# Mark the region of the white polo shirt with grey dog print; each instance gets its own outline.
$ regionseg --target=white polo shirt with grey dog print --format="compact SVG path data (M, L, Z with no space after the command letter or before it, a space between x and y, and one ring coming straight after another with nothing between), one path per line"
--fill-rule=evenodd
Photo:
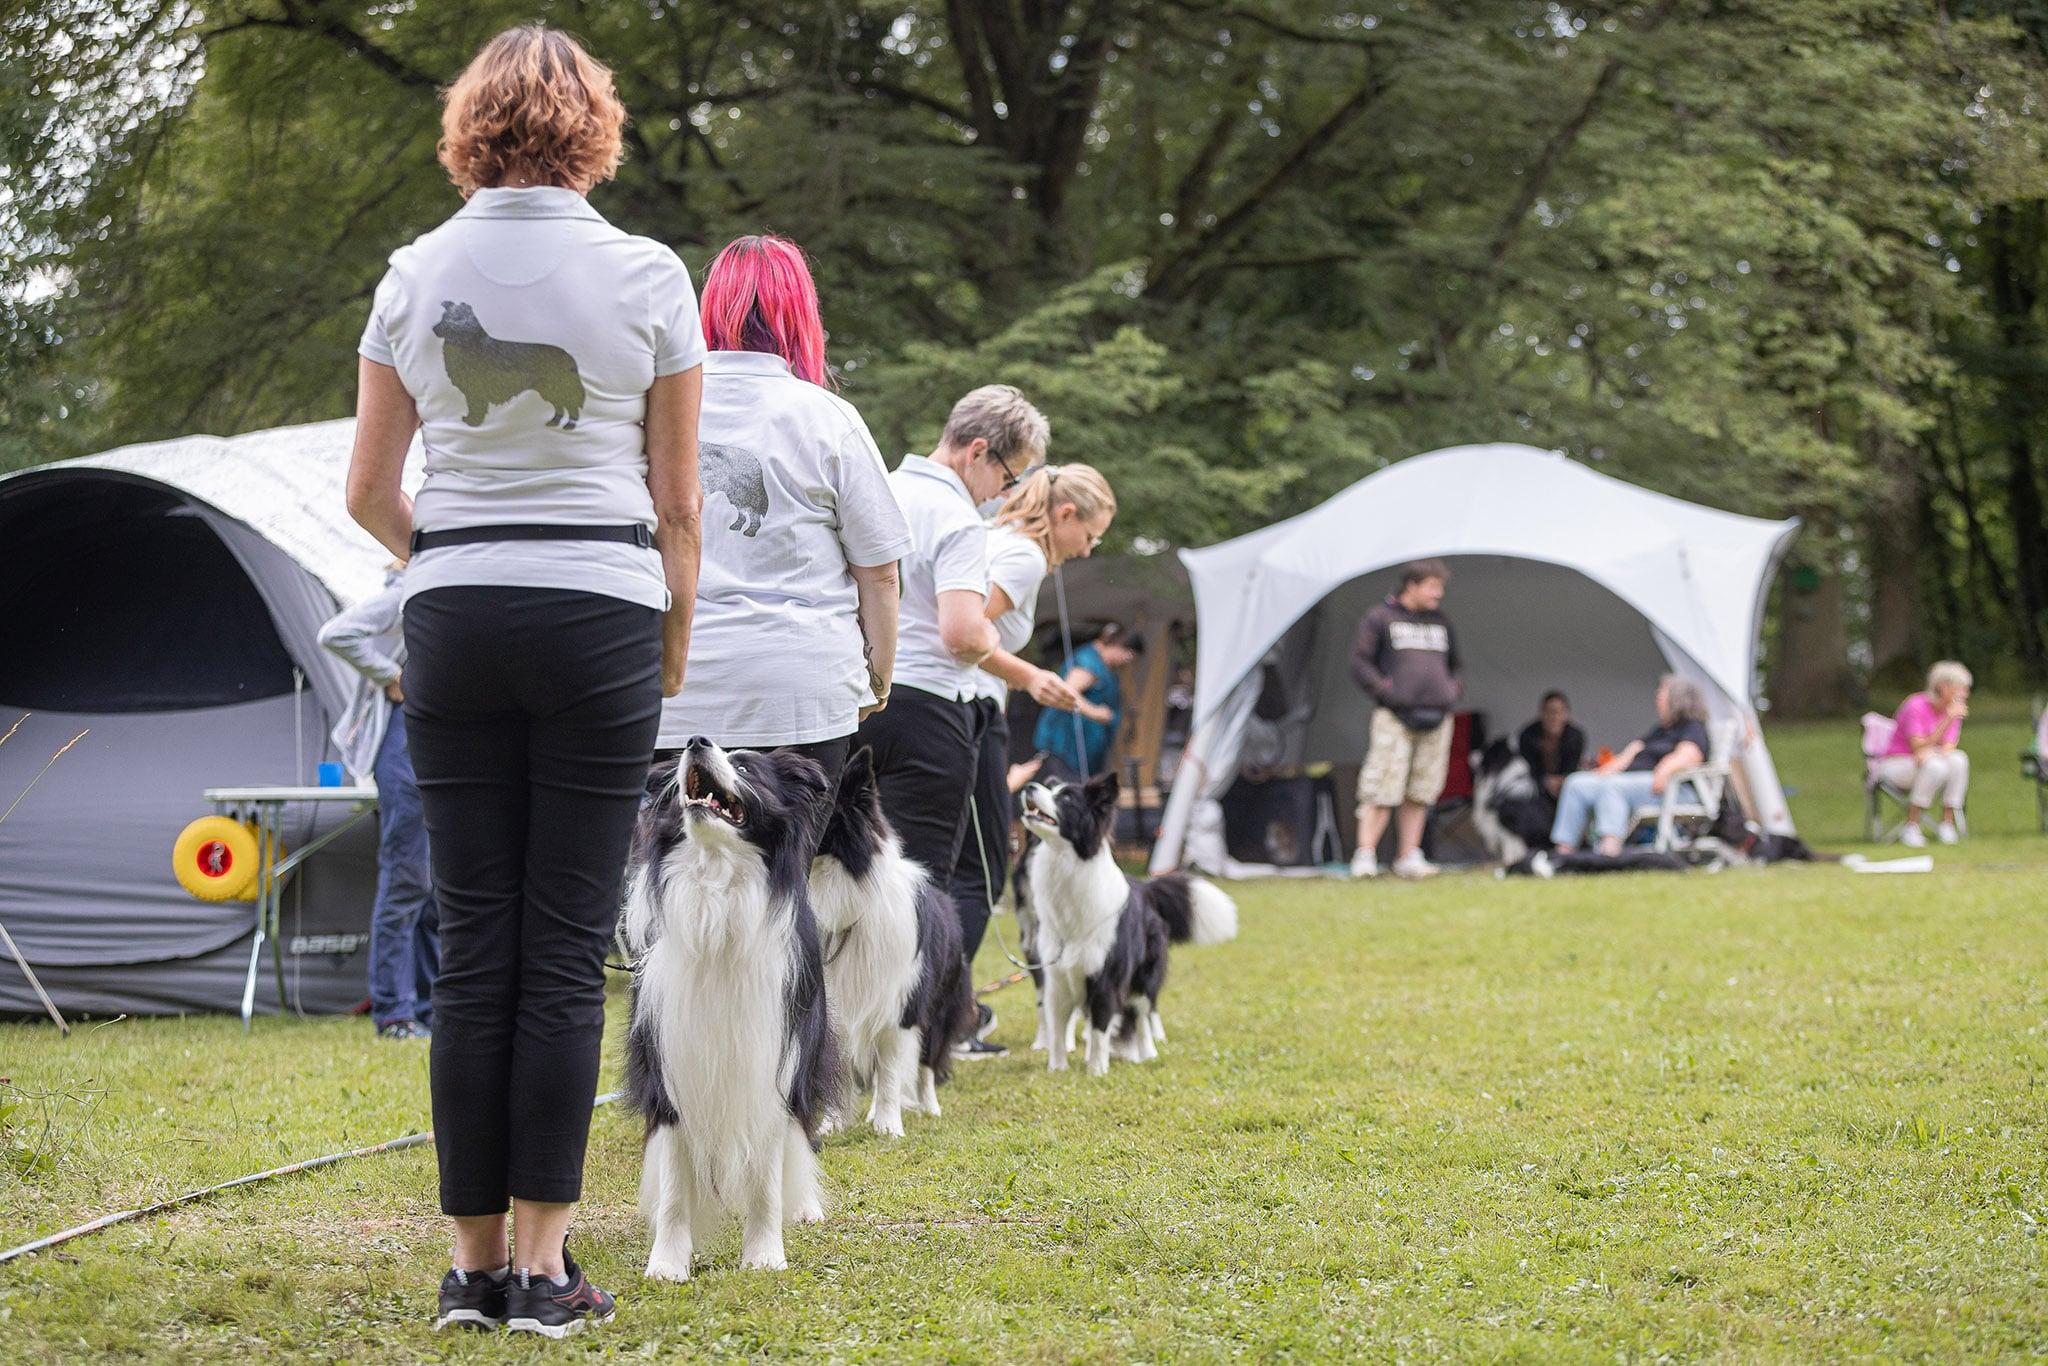
M699 450L705 503L703 552L684 692L665 702L657 746L671 749L700 734L728 747L756 747L830 740L853 733L869 692L866 653L857 615L858 591L848 566L871 567L897 562L911 550L911 535L868 427L853 406L825 388L797 378L780 356L744 351L713 351L706 361Z
M672 249L611 226L580 194L560 187L479 189L449 221L392 254L358 350L365 358L393 367L419 408L427 474L415 501L415 525L426 531L499 524L655 525L645 449L646 394L655 379L697 367L706 356L690 274ZM459 584L584 590L664 610L670 602L658 552L628 543L524 540L422 551L405 574L406 595Z

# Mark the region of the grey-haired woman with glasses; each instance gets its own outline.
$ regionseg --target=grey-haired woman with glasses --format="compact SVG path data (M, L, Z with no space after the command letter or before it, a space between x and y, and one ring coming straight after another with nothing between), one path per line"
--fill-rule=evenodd
M887 704L860 724L856 742L872 749L885 812L902 840L904 851L943 884L952 874L965 837L985 719L973 704L981 689L979 666L1000 644L988 614L988 531L978 507L1011 488L1043 461L1050 430L1044 417L1015 387L989 384L967 394L954 405L937 446L928 456L907 456L889 480L910 528L913 548L898 565L902 585L897 654L891 679L875 681L877 700Z

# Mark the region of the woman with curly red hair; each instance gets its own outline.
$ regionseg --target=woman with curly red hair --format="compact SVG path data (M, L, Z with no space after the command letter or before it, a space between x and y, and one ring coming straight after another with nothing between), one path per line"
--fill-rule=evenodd
M613 1314L613 1297L589 1284L563 1245L581 1180L603 1028L604 966L632 827L665 696L680 691L695 596L700 533L696 430L705 349L689 274L667 246L613 228L584 197L617 169L624 115L608 71L566 36L534 24L494 38L447 91L439 157L467 202L449 221L393 254L360 345L358 427L347 492L351 514L396 554L407 557L405 718L431 846L443 955L433 1003L431 1079L442 1210L454 1220L454 1264L442 1282L437 1325L497 1326L561 1337ZM400 473L415 430L423 438L425 477L415 498L403 492Z
M791 749L810 757L836 782L860 717L884 705L897 649L898 561L910 548L910 531L889 487L882 458L858 410L833 392L816 289L801 249L783 237L748 235L722 249L705 278L701 311L708 346L700 430L703 485L709 507L688 666L691 690L665 703L657 747L664 754L698 735L730 748Z

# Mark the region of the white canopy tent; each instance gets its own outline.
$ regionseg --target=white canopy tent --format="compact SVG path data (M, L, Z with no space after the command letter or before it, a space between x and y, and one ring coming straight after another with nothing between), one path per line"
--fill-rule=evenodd
M1652 696L1658 675L1674 671L1700 682L1716 715L1747 723L1741 763L1762 824L1778 833L1792 832L1784 796L1757 721L1752 690L1767 585L1799 524L1735 515L1661 495L1600 474L1559 454L1510 443L1449 448L1400 461L1297 517L1212 547L1181 552L1193 583L1198 625L1194 731L1152 855L1155 872L1190 862L1215 867L1221 850L1191 845L1189 829L1220 830L1213 804L1237 777L1267 674L1296 698L1279 760L1358 762L1372 705L1349 675L1349 657L1360 617L1396 586L1400 565L1421 558L1445 558L1453 575L1445 607L1456 632L1467 683L1466 706L1486 715L1492 734L1503 734L1530 719L1544 690L1562 688L1591 743L1619 745L1655 724Z

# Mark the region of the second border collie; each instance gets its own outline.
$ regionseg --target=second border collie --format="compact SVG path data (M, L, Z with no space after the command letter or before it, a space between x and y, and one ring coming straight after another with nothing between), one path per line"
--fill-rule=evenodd
M825 949L825 981L842 1057L852 1080L874 1087L868 1119L878 1133L901 1137L905 1108L939 1114L936 1086L949 1078L952 1044L968 1035L974 1022L974 1000L956 908L922 867L906 857L884 815L871 751L864 746L849 758L811 872L811 895ZM827 1129L842 1127L836 1112Z
M642 818L625 911L625 938L637 964L627 1050L627 1092L647 1123L639 1204L654 1236L645 1274L651 1279L688 1280L694 1251L731 1214L743 1222L742 1266L784 1269L783 1221L811 1222L824 1217L815 1150L821 1118L834 1101L840 1068L828 1017L819 939L808 897L808 871L832 795L823 771L808 758L787 754L725 751L700 737L690 741L671 772L654 774L655 793Z
M1519 862L1529 852L1521 832L1509 827L1502 815L1505 803L1531 801L1538 793L1526 761L1502 739L1497 739L1473 757L1474 790L1471 808L1473 826L1488 854L1506 865Z
M1129 1061L1154 1059L1163 1033L1156 1010L1166 977L1168 942L1219 943L1236 937L1237 913L1234 902L1213 884L1178 873L1146 880L1128 877L1115 863L1110 845L1119 787L1116 775L1108 772L1081 786L1031 784L1024 791L1024 824L1041 842L1030 856L1027 882L1035 918L1035 960L1044 967L1042 1030L1053 1072L1067 1068L1074 1014L1085 1010L1088 1028L1085 1061L1093 1076L1108 1071L1113 1041Z

